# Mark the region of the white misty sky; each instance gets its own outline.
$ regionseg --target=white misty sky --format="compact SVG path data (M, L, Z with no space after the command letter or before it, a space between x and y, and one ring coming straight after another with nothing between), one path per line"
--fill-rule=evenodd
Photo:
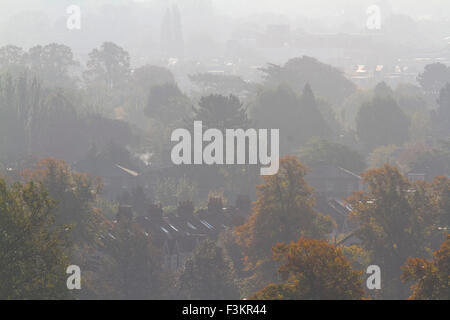
M429 15L450 16L450 0L341 0L210 0L213 4L217 12L240 16L255 13L267 12L282 13L292 15L302 15L302 13L313 13L318 15L322 12L326 15L332 12L339 12L345 8L365 6L382 2L388 3L392 8L397 10L402 13L418 16L423 15ZM182 3L204 1L209 0L0 0L0 17L4 19L16 12L22 10L39 10L46 11L51 16L62 10L70 4L78 4L84 6L94 7L106 3L114 4L138 2L145 3L159 2L160 3L170 3L177 2Z

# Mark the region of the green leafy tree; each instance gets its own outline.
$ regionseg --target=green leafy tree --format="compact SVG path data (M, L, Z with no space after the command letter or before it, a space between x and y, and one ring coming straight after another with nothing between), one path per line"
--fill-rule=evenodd
M45 46L41 46L39 45L31 48L25 55L25 60L31 71L33 73L46 84L50 86L69 87L73 85L74 81L70 74L71 68L78 66L78 62L74 60L73 54L71 48L62 44L52 43Z
M87 84L95 87L100 86L100 87L110 91L118 89L128 83L130 75L130 58L129 53L117 45L111 42L104 42L101 47L92 51L89 55L89 59L87 63L87 69L84 73L83 76Z
M4 73L10 73L15 74L25 69L24 57L25 53L22 48L12 45L8 45L0 48L0 70Z
M198 104L198 108L194 108L193 120L198 121L203 121L203 125L208 128L216 128L224 132L227 129L235 129L239 128L244 129L248 127L249 123L247 118L246 111L239 99L235 95L225 96L216 94L212 94L201 98Z
M409 165L413 172L422 173L426 174L427 177L431 178L433 177L446 175L450 170L450 140L446 141L441 141L439 145L434 148L430 150L426 150L418 153L416 157L410 161Z
M179 277L178 284L181 297L187 299L212 300L217 300L240 299L240 293L235 281L234 269L231 263L224 254L224 250L216 245L213 241L205 240L197 247L192 258L187 261L184 268Z
M286 83L292 87L296 92L300 93L308 82L320 97L326 98L330 103L335 104L339 103L356 91L356 86L344 76L343 72L329 65L320 62L314 58L306 56L290 59L284 66L269 64L268 67L261 69L265 76L266 83L275 84Z
M173 75L169 69L162 67L151 65L145 65L140 67L133 70L132 77L133 84L141 89L146 92L152 87L156 85L161 85L169 83L173 84L175 83L175 79Z
M310 85L307 83L303 89L300 101L299 125L297 129L299 130L299 136L302 137L301 142L303 143L311 137L317 136L320 137L326 137L330 135L331 131L320 110L317 101Z
M55 209L55 222L59 225L71 225L71 238L77 245L88 244L93 244L96 240L101 232L101 226L103 222L103 216L94 206L95 199L101 190L101 185L100 181L85 174L73 173L67 164L63 161L47 158L39 162L34 169L22 171L22 176L29 181L38 181L44 185L48 191L49 195L56 201L57 205Z
M428 107L427 102L422 89L419 87L412 84L399 84L395 89L394 96L400 108L407 114L412 114L415 112L420 112L427 111Z
M158 118L158 114L160 114L162 110L154 110L159 108L158 101L152 102L154 98L158 100L158 95L151 91L154 86L163 86L167 84L175 85L175 79L171 71L166 68L152 65L145 65L132 70L130 83L132 84L127 90L127 97L124 108L125 113L125 119L145 129L148 124L148 119L145 118L146 113L149 117ZM155 96L150 100L149 95Z
M42 97L42 103L34 108L37 112L31 117L32 121L30 125L30 143L29 152L35 155L43 156L52 155L53 157L71 160L79 157L80 152L84 152L87 147L87 142L88 138L86 138L82 128L83 123L80 118L73 102L63 89L56 89L54 90L47 90L46 95Z
M299 151L299 158L302 163L312 167L324 164L338 166L356 173L362 172L366 167L363 157L356 151L345 145L320 138L313 138L303 147Z
M102 297L109 299L162 299L167 298L170 278L167 277L167 272L164 272L162 263L163 259L161 252L154 246L151 236L145 232L127 216L121 216L110 230L110 234L105 242L104 252L108 254L108 257L104 269L100 272L96 281L102 290L98 294Z
M299 144L296 140L298 133L298 111L300 107L299 98L289 86L284 85L280 85L271 89L270 87L264 89L259 92L255 99L250 110L250 119L255 122L258 127L263 128L276 128L280 130L280 152L283 154L287 153Z
M379 146L393 144L400 145L408 139L409 135L409 119L398 106L391 94L391 90L383 83L380 83L375 90L375 95L371 102L363 104L358 113L356 122L357 126L357 133L360 140L369 151Z
M327 123L323 118L314 95L309 85L305 85L303 89L303 93L300 97L288 86L284 85L280 85L275 88L266 88L260 92L256 98L250 111L251 118L259 128L276 128L280 129L280 152L283 154L288 154L298 148L304 143L313 137L327 137L331 132Z
M148 117L156 119L167 125L184 120L187 116L190 105L189 99L184 95L175 83L164 83L164 84L152 86L149 92L145 109L145 113Z
M66 269L69 265L68 252L70 245L67 239L67 233L64 226L56 226L54 222L54 212L55 204L50 198L47 192L41 184L30 182L26 184L17 184L8 188L4 181L0 179L0 299L63 299L71 297L66 286Z
M417 79L423 89L429 92L433 92L437 93L444 87L447 82L450 82L450 68L444 64L440 63L434 63L425 66L424 72L419 75Z
M25 73L24 75L14 77L7 75L0 79L0 149L3 155L7 157L9 161L15 161L26 154L31 148L32 129L35 125L42 107L44 94L40 82L35 79L31 80Z

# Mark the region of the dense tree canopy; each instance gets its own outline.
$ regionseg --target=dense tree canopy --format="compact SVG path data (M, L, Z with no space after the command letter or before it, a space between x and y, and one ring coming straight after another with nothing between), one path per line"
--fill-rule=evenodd
M73 79L71 75L71 68L78 66L78 62L74 60L73 54L71 48L61 44L52 43L45 46L35 46L30 49L25 56L28 65L32 73L42 80L46 85L59 87L62 86L69 87L72 83Z
M319 138L313 138L303 147L299 151L299 158L302 163L312 167L325 164L328 165L333 165L339 167L358 173L362 172L366 166L364 159L358 152L342 144Z
M441 141L438 146L429 150L424 150L418 153L416 157L410 161L410 166L412 171L414 172L426 174L428 178L446 175L450 170L450 141Z
M257 67L267 62L250 51L245 53L251 59L206 58L202 55L208 45L200 35L195 48L185 46L181 37L181 18L175 8L164 18L161 43L166 50L162 56L149 56L144 48L129 47L133 57L121 46L107 41L84 57L85 47L73 49L58 43L28 46L26 50L12 44L0 48L0 175L0 225L0 299L54 299L77 298L102 299L238 299L244 297L259 299L359 299L363 297L361 270L372 264L381 266L382 290L366 293L373 298L448 299L448 240L439 248L450 225L450 101L449 68L440 63L427 66L418 79L420 87L409 82L414 69L396 65L394 77L386 64L366 73L358 66L357 77L353 72L355 60L342 59L342 65L355 82L351 82L341 70L309 57L293 58L283 65L268 64L262 71ZM279 129L281 158L277 175L260 177L260 165L175 166L171 159L171 134L175 128L191 128L194 121L202 121L205 129ZM362 175L364 183L356 184L359 177L340 170L323 170L319 197L304 179L309 167L324 165L343 168ZM74 264L82 269L82 291L69 292L65 284L67 266ZM346 204L332 195L357 189ZM234 40L226 44L226 55L243 44ZM372 87L372 83L384 80L397 84L394 91L384 82ZM187 59L193 49L201 58ZM372 170L365 172L366 162Z
M101 190L101 183L97 180L85 174L73 173L69 167L65 162L56 160L49 158L39 162L34 170L25 170L22 174L27 180L40 182L47 189L50 196L56 201L57 205L55 213L55 222L60 225L67 225L71 227L71 239L78 244L91 243L95 243L97 237L102 230L102 223L103 219L101 213L97 211L93 205L94 201Z
M446 240L442 244L439 250L435 251L433 254L433 261L417 258L412 258L408 259L403 269L402 277L405 282L414 282L411 286L412 294L408 299L427 300L450 300L450 281L449 277L450 263L450 235L448 235Z
M199 245L195 251L192 258L186 262L184 269L180 275L178 282L181 297L187 299L212 300L240 299L239 288L235 282L234 269L232 264L224 254L224 250L216 245L213 241L207 240Z
M144 231L127 217L121 217L110 230L110 236L106 238L105 245L105 251L108 255L108 258L104 265L104 269L98 273L98 277L96 290L98 295L108 299L163 299L168 297L168 289L169 285L163 267L163 257L160 250L154 245L153 240L149 234Z
M198 104L198 108L194 109L193 121L203 121L203 125L208 128L216 128L225 132L226 129L244 129L248 127L249 123L246 112L238 97L232 95L226 96L216 94L212 94L201 98Z
M104 42L101 47L92 51L89 55L89 59L87 63L87 69L83 75L86 82L91 85L98 86L107 90L121 89L119 87L126 84L130 75L130 56L124 49L111 42Z
M444 64L439 62L431 64L425 66L424 72L419 75L417 79L421 86L427 91L432 93L436 93L440 91L446 84L450 82L450 68Z
M166 124L172 123L176 121L182 121L184 117L187 117L190 106L191 108L189 100L181 91L177 85L173 83L164 83L164 84L152 86L149 90L149 92L145 109L145 114L149 117L157 119Z
M55 227L54 223L55 215L54 211L55 205L41 184L32 182L25 184L16 184L10 187L6 185L5 181L0 179L0 299L62 299L70 297L66 284L66 269L69 265L68 254L69 243L64 225Z
M314 208L314 199L312 195L312 189L304 179L306 168L294 157L287 157L280 160L280 168L278 174L264 177L264 184L257 186L258 198L253 209L253 212L245 224L236 229L237 242L241 245L247 266L256 270L265 280L260 279L263 283L273 278L274 266L270 258L271 247L280 242L290 243L301 236L311 238L323 239L332 231L333 223L331 219L317 212Z
M2 73L10 73L14 74L24 69L25 65L24 56L25 53L22 48L12 45L8 45L0 48L0 69Z
M279 273L283 281L281 284L271 284L256 293L251 299L274 300L301 300L318 299L323 300L330 299L334 300L349 299L362 299L364 292L361 278L362 272L353 270L349 261L344 256L341 250L323 241L301 238L296 242L292 242L288 244L282 243L277 244L273 249L273 258L281 263L279 269Z
M382 145L395 144L400 145L408 139L410 122L408 118L398 106L388 89L385 89L386 85L382 83L377 86L374 98L369 102L362 105L358 113L356 123L358 136L360 140L366 147L369 150Z
M394 167L386 165L381 168L371 170L363 174L363 179L368 188L366 192L356 193L349 198L349 202L352 207L351 217L358 226L356 234L361 241L362 247L369 252L372 261L382 268L387 289L383 290L385 298L404 297L407 291L400 283L400 268L408 257L417 256L421 257L426 256L428 248L432 245L432 236L437 230L441 216L440 206L436 197L436 191L424 182L410 182Z
M310 86L306 85L302 89L303 94L299 96L289 87L285 85L280 85L275 88L264 88L258 95L250 111L250 116L259 128L275 128L280 129L280 150L282 154L289 154L293 152L304 143L313 137L321 137L325 138L329 136L331 132L318 107L317 102Z
M285 83L289 84L297 92L301 92L308 82L314 89L318 95L325 98L334 104L340 103L348 96L352 94L356 89L355 85L345 77L341 71L329 65L324 64L311 57L303 56L304 57L294 58L290 60L283 66L271 64L267 67L262 69L264 73L267 82L276 84Z

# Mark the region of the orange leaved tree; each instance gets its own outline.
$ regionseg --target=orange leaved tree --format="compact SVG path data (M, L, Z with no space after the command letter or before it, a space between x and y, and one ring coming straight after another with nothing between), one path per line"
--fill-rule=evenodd
M436 183L430 184L421 181L411 182L399 172L398 168L386 165L381 168L370 170L363 174L363 180L367 187L367 191L354 193L348 200L352 208L351 217L359 229L354 233L361 241L361 247L369 253L371 262L381 268L383 286L382 293L383 297L390 299L407 298L409 289L400 280L401 267L409 257L426 257L432 244L433 235L437 235L442 216L443 198L441 194L442 189Z
M434 257L432 261L418 258L409 258L403 268L403 272L402 277L405 282L414 282L411 286L412 294L408 299L414 299L423 300L427 299L436 300L450 300L450 234L448 234L446 241L443 242L439 250L438 250L433 253Z
M252 299L327 299L362 299L364 292L362 285L362 273L352 269L350 261L345 257L340 249L324 241L301 238L296 242L292 242L288 244L281 243L276 245L273 249L273 259L282 263L279 269L279 273L283 279L283 283L279 284L270 284L255 294Z
M314 208L315 199L312 194L312 188L305 182L306 167L302 165L296 157L288 156L280 160L279 172L274 176L264 176L264 184L257 186L258 197L253 209L253 213L245 224L235 230L237 241L242 248L247 268L252 272L256 286L250 289L252 292L271 281L276 273L276 265L271 258L271 248L279 242L286 242L295 241L301 236L310 238L323 239L332 231L333 221L329 218L317 212Z

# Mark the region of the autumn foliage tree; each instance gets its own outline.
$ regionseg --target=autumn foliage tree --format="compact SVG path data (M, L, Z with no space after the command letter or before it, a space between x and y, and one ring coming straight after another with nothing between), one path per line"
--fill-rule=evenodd
M89 242L95 239L101 229L100 227L104 219L100 211L94 207L94 203L97 196L100 192L102 186L100 181L86 174L74 173L64 161L48 158L38 162L34 169L22 171L22 175L25 180L30 180L42 183L44 187L48 190L50 197L56 201L55 214L55 222L60 225L70 225L72 238L76 243Z
M413 283L411 286L412 294L408 299L421 300L450 300L450 234L448 234L446 239L439 249L433 253L434 256L432 261L418 258L412 258L408 259L403 269L402 277L404 281Z
M290 156L281 159L278 174L271 176L264 176L264 184L257 186L258 197L253 209L253 213L245 224L236 229L237 240L243 250L247 267L258 271L262 277L261 281L270 281L277 268L271 259L271 248L278 242L288 243L302 237L322 239L331 232L333 224L331 219L317 212L314 208L315 201L312 195L312 188L305 182L306 167L302 165L296 157Z
M22 171L22 176L25 181L33 181L45 188L55 204L51 211L54 218L54 224L56 228L63 226L67 231L67 238L73 243L67 253L70 259L70 264L78 265L83 271L83 290L79 292L81 298L91 298L95 296L95 292L105 291L106 283L95 281L95 277L101 273L107 263L99 253L105 246L104 240L110 228L110 223L96 205L96 201L101 189L101 182L86 174L74 173L64 161L48 158L40 161L33 168Z
M0 299L64 299L70 297L66 284L66 269L69 264L67 250L70 246L64 226L54 226L54 203L42 185L36 183L18 184L8 187L4 181L0 179Z
M384 298L393 298L406 297L407 289L402 284L400 280L401 267L408 257L421 256L426 256L431 243L432 233L436 232L440 218L439 204L437 194L430 185L422 181L411 182L399 172L397 168L386 165L382 168L371 170L363 174L363 181L368 187L367 191L354 193L348 200L352 208L351 218L358 227L355 234L361 241L361 245L369 254L373 264L379 265L382 271L384 287L383 294Z
M313 240L301 238L296 242L292 242L289 244L280 243L273 247L273 256L274 260L283 263L279 268L279 273L283 281L281 284L270 284L255 294L251 299L270 300L293 299L297 300L314 299L362 299L364 292L362 285L361 272L353 270L350 262L343 254L341 249L329 244L325 241Z

